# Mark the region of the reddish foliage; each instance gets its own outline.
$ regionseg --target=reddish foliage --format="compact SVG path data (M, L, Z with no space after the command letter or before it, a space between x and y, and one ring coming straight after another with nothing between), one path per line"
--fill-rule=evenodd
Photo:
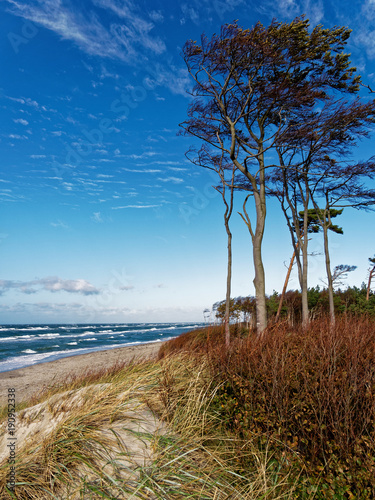
M256 435L266 437L282 452L304 460L310 474L333 478L354 494L365 492L356 498L374 498L366 494L375 490L375 322L366 318L350 318L340 317L333 332L328 317L313 321L306 332L299 327L292 328L285 324L277 325L258 338L254 333L244 338L235 338L229 351L224 348L222 335L211 335L209 344L196 343L193 352L208 356L212 377L224 387L219 394L218 407L223 419L234 432L246 438ZM179 350L193 345L193 331L168 346L172 352L178 346Z

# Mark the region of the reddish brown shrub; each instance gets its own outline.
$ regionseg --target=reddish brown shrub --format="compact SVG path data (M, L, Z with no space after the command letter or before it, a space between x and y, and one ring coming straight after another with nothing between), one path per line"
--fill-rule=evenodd
M328 319L317 320L304 332L298 327L292 330L285 325L276 327L259 338L251 336L244 340L234 340L230 352L217 347L210 350L209 355L212 374L219 381L225 383L221 396L220 406L223 410L223 417L234 430L244 436L255 434L266 436L275 443L282 443L283 453L288 450L303 459L309 470L321 474L335 475L340 471L350 477L354 476L354 491L375 491L375 323L365 319L349 319L341 318L334 329L330 328Z
M335 328L331 329L328 317L314 320L305 332L299 327L292 328L285 324L274 326L260 338L254 333L246 335L233 335L230 349L226 351L221 328L188 333L165 344L164 354L179 350L190 351L194 355L208 356L211 375L221 388L214 403L214 411L219 412L223 423L246 442L258 435L259 443L272 444L274 456L282 463L304 462L307 474L304 492L319 482L321 490L314 498L375 498L375 322L363 317L343 317L337 320Z

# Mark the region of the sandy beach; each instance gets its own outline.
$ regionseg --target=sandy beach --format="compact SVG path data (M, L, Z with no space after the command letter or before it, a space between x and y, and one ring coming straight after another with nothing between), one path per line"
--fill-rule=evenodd
M118 362L129 361L133 358L148 358L155 357L162 343L156 342L142 345L130 346L102 351L97 351L87 354L72 356L49 362L42 363L19 369L0 373L0 406L6 405L7 401L8 388L14 388L16 396L16 404L28 399L36 393L39 393L44 387L48 387L59 384L70 375L83 374L88 371L107 368Z

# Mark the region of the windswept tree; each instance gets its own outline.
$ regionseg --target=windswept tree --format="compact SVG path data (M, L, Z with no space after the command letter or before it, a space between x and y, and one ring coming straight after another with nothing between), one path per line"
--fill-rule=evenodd
M185 134L196 137L227 155L237 169L249 182L255 209L255 220L251 221L249 229L252 241L256 303L257 329L260 334L267 326L265 287L265 275L262 257L262 246L266 217L267 168L275 164L271 154L276 144L283 144L283 137L294 124L294 117L301 116L301 109L310 109L324 104L332 90L352 93L358 91L360 78L355 75L355 69L350 67L349 56L342 51L351 31L344 27L328 29L318 26L309 32L309 22L303 18L297 18L289 24L274 21L266 28L259 22L250 30L243 29L236 23L224 25L218 34L214 34L210 39L203 35L200 44L190 39L183 48L183 56L194 83L192 94L193 98L188 111L188 119L181 124Z
M348 277L348 273L355 271L357 268L357 266L344 264L340 264L340 265L335 266L332 273L332 277L333 285L336 286L343 286L344 284L344 280Z
M342 214L343 209L337 209L331 208L328 199L323 209L319 208L312 197L312 200L315 208L308 211L308 216L316 227L323 230L324 250L326 270L328 285L329 304L330 310L331 325L333 326L335 322L334 299L333 295L334 289L334 280L339 277L333 275L331 269L329 248L328 239L328 231L331 231L337 234L343 234L343 228L333 223L331 220Z
M373 159L357 163L349 163L348 159L361 138L370 136L375 124L375 100L363 103L357 98L347 102L333 94L320 109L300 109L300 115L294 117L293 124L276 147L279 157L280 167L275 169L271 177L274 184L270 192L278 198L287 221L295 252L302 295L302 319L304 326L308 324L309 318L307 292L308 288L307 278L308 274L308 244L307 231L312 206L317 217L317 222L323 229L326 266L331 298L331 314L334 322L332 287L328 245L328 229L333 226L331 216L334 211L345 207L368 208L375 202L374 190L367 187L364 181L374 177L374 163Z
M343 166L329 158L329 169L323 169L324 173L324 177L317 189L317 193L311 196L314 207L317 220L323 230L324 249L326 270L328 285L329 302L331 322L332 327L335 323L334 294L334 284L340 277L356 269L356 266L343 265L335 267L334 272L331 271L330 256L328 237L329 230L339 234L343 234L343 230L332 222L333 218L341 214L345 207L353 207L357 209L368 209L375 203L374 190L367 187L362 183L365 178L373 178L375 171L375 164L370 160L366 162L348 166ZM322 208L319 208L316 201L316 194L325 202Z

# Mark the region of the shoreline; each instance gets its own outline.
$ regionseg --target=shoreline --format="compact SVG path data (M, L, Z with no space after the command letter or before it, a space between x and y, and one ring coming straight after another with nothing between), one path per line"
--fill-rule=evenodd
M43 362L18 369L0 372L0 407L7 404L7 396L9 388L15 388L16 405L30 398L45 387L52 387L59 384L69 376L83 374L88 371L99 370L103 368L107 368L118 362L129 361L134 358L145 359L156 357L158 351L162 344L161 341L144 344L116 348L69 356L48 362Z

